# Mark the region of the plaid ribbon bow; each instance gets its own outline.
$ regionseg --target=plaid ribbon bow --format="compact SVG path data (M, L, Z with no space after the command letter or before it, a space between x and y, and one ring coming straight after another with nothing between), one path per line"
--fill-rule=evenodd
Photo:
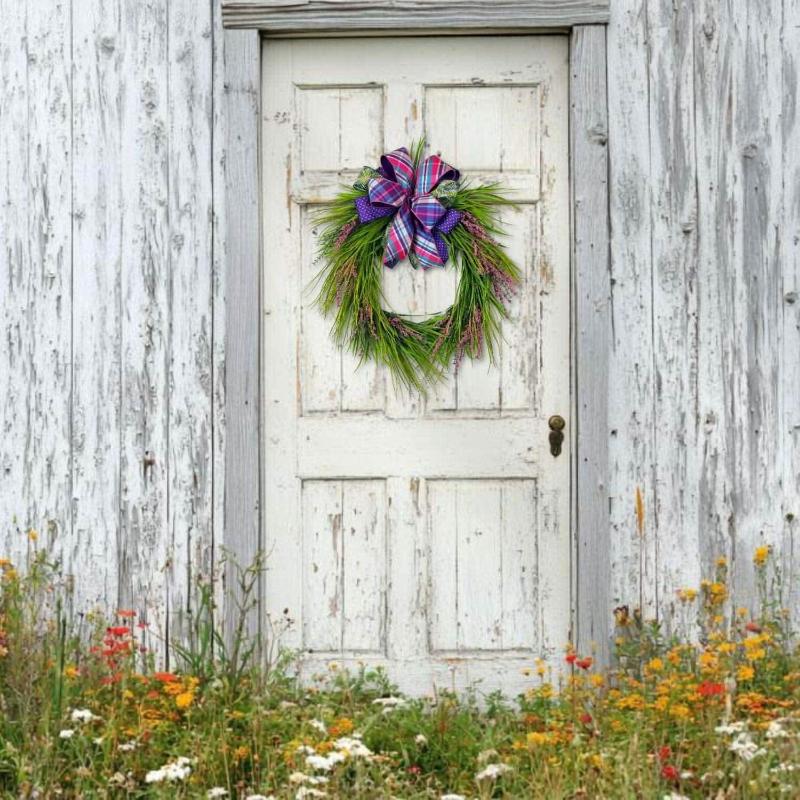
M408 256L414 266L420 265L424 268L444 265L448 258L448 247L441 234L449 233L460 221L460 212L447 208L433 193L440 184L458 181L460 173L436 155L426 158L416 171L408 149L403 147L382 156L380 170L369 170L370 176L366 184L367 196L357 198L355 202L360 222L365 223L381 217L395 215L388 233L383 259L384 265L391 268Z

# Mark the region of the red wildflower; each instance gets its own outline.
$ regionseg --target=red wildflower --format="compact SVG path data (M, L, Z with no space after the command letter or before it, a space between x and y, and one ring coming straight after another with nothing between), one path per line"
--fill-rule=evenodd
M702 697L707 697L716 696L724 694L725 690L724 684L716 682L704 681L698 685L697 690Z
M580 722L587 726L591 724L593 720L592 716L588 713L583 713L580 717Z
M177 682L180 680L179 676L169 672L155 672L152 677L157 681L164 683L172 683Z
M660 747L657 754L659 761L667 761L672 755L672 749L667 745L663 745L665 746Z
M417 775L421 774L422 770L420 766L416 765L412 765L407 768L408 773L412 774L413 775Z
M571 651L566 655L565 660L567 663L571 665L575 663L577 659L577 655L576 653Z
M590 669L593 663L593 657L586 657L581 659L580 659L575 662L578 667L584 670Z
M116 637L120 637L125 636L129 634L130 630L127 626L113 626L107 628L107 633L111 635Z
M674 765L668 764L663 764L661 771L661 776L667 781L675 783L679 781L680 777L680 772Z
M750 621L745 625L745 629L749 632L755 633L757 634L762 632L762 628L757 622Z
M130 619L135 618L136 614L135 610L127 609L121 609L116 612L118 617L123 618Z

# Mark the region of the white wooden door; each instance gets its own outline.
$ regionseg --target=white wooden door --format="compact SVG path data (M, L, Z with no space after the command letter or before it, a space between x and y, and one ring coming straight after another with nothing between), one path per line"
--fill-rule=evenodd
M296 624L283 643L300 651L312 671L325 662L383 664L404 689L416 692L481 681L483 687L514 691L527 684L520 671L538 656L555 659L568 640L570 615L570 449L555 459L549 452L547 417L559 413L569 420L568 44L564 35L487 37L420 37L266 40L263 61L264 398L265 548L269 556L264 600L270 615L288 612ZM370 364L360 367L331 343L328 321L312 306L316 240L311 211L353 180L363 164L377 165L381 154L422 136L470 181L500 181L513 191L520 208L506 214L508 247L525 274L507 326L499 364L469 363L425 400L397 393L385 371ZM423 314L447 308L455 294L455 269L414 271L407 262L384 274L388 304L405 313Z

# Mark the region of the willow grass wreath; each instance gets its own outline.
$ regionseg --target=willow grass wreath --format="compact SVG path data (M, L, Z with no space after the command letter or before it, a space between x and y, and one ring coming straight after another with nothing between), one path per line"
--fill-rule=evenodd
M486 350L492 364L500 341L502 319L507 316L506 305L519 284L520 271L494 237L502 233L498 221L498 208L509 203L496 186L462 186L459 172L434 154L422 160L424 142L418 142L409 150L404 147L382 156L379 170L365 166L352 189L343 190L320 214L321 231L319 257L326 264L318 277L321 283L316 303L325 314L334 314L332 334L337 343L347 347L363 362L371 359L386 365L399 385L422 392L445 376L452 362L457 370L464 357L479 359ZM407 256L414 267L443 267L449 258L460 272L454 303L444 311L418 321L383 308L382 267L393 268Z

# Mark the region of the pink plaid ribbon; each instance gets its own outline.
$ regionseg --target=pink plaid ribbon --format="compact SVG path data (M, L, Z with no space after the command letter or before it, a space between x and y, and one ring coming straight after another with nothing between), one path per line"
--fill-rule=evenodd
M448 248L440 234L449 232L460 220L460 213L446 208L438 199L430 194L442 180L459 180L460 172L435 155L426 158L415 172L413 162L407 148L403 147L381 156L381 170L368 181L367 196L356 199L356 207L362 223L393 214L394 218L390 226L383 258L384 265L391 268L408 256L425 268L444 265L448 257Z

